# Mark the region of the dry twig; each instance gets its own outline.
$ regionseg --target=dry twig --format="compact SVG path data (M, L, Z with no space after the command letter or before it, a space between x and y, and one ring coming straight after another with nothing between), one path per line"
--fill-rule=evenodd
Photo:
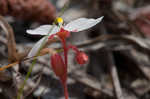
M0 25L5 32L6 34L7 40L8 54L8 58L10 62L15 61L16 61L20 58L18 58L18 54L16 50L16 44L14 34L12 27L8 24L2 16L0 16Z
M118 99L125 99L123 95L122 90L121 88L119 79L116 67L114 61L113 57L111 52L108 51L108 64L110 71L110 73L112 80L114 88L115 94L117 98Z

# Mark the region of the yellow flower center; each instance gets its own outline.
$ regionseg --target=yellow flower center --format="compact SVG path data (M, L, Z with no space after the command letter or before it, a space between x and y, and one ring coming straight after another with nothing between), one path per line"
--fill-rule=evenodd
M59 16L56 20L57 23L61 23L62 24L63 23L63 19L60 17Z

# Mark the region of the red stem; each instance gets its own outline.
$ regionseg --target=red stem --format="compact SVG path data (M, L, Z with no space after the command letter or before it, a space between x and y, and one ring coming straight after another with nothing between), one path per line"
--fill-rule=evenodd
M61 77L61 81L64 91L65 99L68 99L68 91L66 81L66 79L62 78Z
M67 80L67 70L68 64L68 60L67 53L68 55L68 50L67 46L66 41L65 39L62 39L62 43L64 51L64 56L66 69L66 72L64 76L61 80L61 81L63 85L65 97L65 99L68 99L68 91L66 82Z
M68 49L71 48L73 48L71 49L77 53L79 53L80 52L76 46L70 45L69 44Z
M67 84L66 83L62 83L63 85L64 91L65 99L68 99L68 93Z

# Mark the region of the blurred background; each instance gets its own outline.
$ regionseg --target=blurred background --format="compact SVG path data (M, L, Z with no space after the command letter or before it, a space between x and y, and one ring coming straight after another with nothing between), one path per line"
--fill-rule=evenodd
M20 86L24 80L32 61L20 61L25 58L29 51L33 46L42 36L36 35L30 35L26 33L27 29L35 28L43 24L51 24L59 14L65 4L69 2L69 6L65 10L62 16L66 24L71 21L81 17L92 18L98 18L104 15L104 19L97 25L85 31L77 33L72 33L70 38L66 40L70 44L76 45L80 49L88 54L89 58L89 62L85 65L82 66L78 65L74 58L75 56L73 51L69 51L69 58L68 79L69 99L150 99L150 29L150 0L0 0L0 67L18 61L20 62L11 68L0 71L0 99L14 99L16 96ZM37 62L25 87L22 99L64 99L63 89L58 79L53 72L50 65L50 55L46 55L38 58ZM61 48L61 43L58 41L47 46L50 48Z

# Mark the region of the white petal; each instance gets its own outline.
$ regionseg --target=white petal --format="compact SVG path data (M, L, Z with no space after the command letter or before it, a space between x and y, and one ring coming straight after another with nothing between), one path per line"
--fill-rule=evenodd
M103 20L103 15L102 17L95 19L81 18L80 18L76 20L72 21L65 26L64 29L70 31L79 32L80 31L85 30L94 26L100 22L101 22L102 18Z
M44 37L38 41L32 48L29 53L27 57L29 58L30 57L36 56L37 52L39 51L40 47L43 43L43 42L45 39L47 43L48 37L46 40L46 37Z
M50 32L51 28L52 30L50 34L54 34L58 32L60 29L59 27L55 25L54 27L51 25L43 25L35 29L30 29L26 31L28 34L35 35L46 35Z

